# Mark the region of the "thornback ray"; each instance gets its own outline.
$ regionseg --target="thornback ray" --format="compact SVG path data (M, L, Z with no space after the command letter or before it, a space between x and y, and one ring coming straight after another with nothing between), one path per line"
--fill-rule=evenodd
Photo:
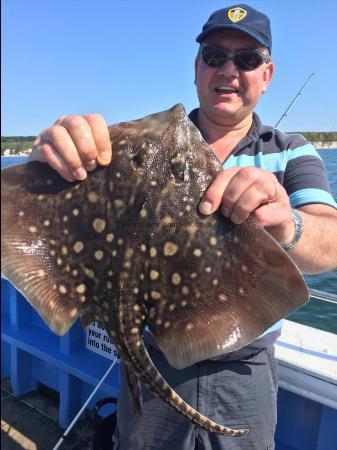
M113 152L111 164L88 174L86 181L69 183L45 164L32 162L2 170L2 269L4 274L23 294L56 334L65 334L79 315L84 325L96 320L103 324L125 362L135 411L141 412L140 388L135 377L180 413L206 430L234 436L246 434L249 430L233 430L215 423L186 404L164 380L151 361L142 338L144 327L148 326L156 343L172 366L180 370L202 360L237 350L250 343L276 322L304 304L309 298L307 287L299 270L291 259L268 233L251 219L237 226L217 212L209 216L200 214L197 207L204 192L222 168L218 159L186 114L182 105L137 120L113 125L109 129Z

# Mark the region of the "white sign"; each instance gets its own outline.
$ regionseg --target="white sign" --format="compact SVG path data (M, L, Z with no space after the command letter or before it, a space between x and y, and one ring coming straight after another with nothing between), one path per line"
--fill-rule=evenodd
M93 323L89 325L86 329L86 348L107 358L114 360L120 357L112 341L108 335L104 327L98 322L94 321Z

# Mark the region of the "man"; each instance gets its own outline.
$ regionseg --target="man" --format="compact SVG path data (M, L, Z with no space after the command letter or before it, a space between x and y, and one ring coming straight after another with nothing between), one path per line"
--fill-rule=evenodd
M191 112L190 117L223 164L224 170L219 174L206 191L200 204L200 212L209 214L218 209L235 223L240 224L251 215L283 246L304 273L318 273L336 267L337 246L336 242L337 216L336 205L330 193L324 167L315 150L299 135L288 136L270 127L263 126L253 110L261 95L266 91L274 73L274 65L271 60L272 43L269 20L264 14L246 5L237 5L214 12L197 38L200 48L195 63L195 82L201 107ZM143 389L144 412L142 417L134 416L127 397L126 383L122 380L118 411L118 423L114 438L116 449L174 449L179 450L255 449L261 450L274 448L274 434L276 423L277 374L273 351L273 343L280 333L280 322L253 343L237 352L197 364L182 371L172 369L151 341L151 337L146 334L150 356L164 377L180 396L201 413L217 422L233 428L249 428L252 432L247 436L236 438L209 433L195 426L179 415L147 390ZM106 123L100 115L90 115L61 117L53 126L43 131L35 141L31 159L47 162L67 180L84 179L87 171L95 170L97 164L108 164L112 155Z

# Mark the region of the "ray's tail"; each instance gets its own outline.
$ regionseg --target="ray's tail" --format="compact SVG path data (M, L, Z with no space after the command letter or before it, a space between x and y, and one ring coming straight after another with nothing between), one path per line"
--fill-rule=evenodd
M164 401L172 406L176 411L184 416L197 425L209 432L214 432L225 435L235 437L243 436L249 434L249 429L233 429L216 423L200 413L184 401L171 387L163 378L154 365L143 342L140 323L145 321L140 314L131 313L130 309L126 310L128 307L125 302L120 301L117 316L118 331L116 330L124 344L123 349L123 353L124 361L127 366L135 367L138 369L134 372L141 382Z

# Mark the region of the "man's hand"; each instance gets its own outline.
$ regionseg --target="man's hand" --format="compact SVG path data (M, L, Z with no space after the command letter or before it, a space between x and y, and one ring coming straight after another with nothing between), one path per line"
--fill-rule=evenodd
M200 211L204 214L209 214L218 209L226 217L230 218L234 223L239 224L246 220L251 214L259 224L267 229L273 236L276 240L282 244L289 242L293 236L294 230L294 224L291 215L291 208L288 195L282 185L279 184L276 177L271 173L255 167L232 167L221 172L214 180L205 193L200 204Z
M288 195L282 185L278 183L276 177L271 173L255 167L232 167L221 172L214 180L205 193L199 207L202 214L209 214L219 209L223 215L230 218L234 223L239 224L252 215L258 223L262 226L281 244L288 244L293 237L295 228L291 215L291 208ZM315 274L337 268L337 242L336 238L337 220L337 210L327 205L321 204L310 204L298 208L302 217L304 228L303 234L299 242L290 252L291 257L302 271L307 274Z
M29 159L47 163L59 173L64 178L69 181L82 180L86 178L87 172L95 169L97 164L106 165L110 163L111 157L111 144L107 125L103 117L97 114L90 114L81 116L62 116L51 127L47 128L40 133L34 143L33 149Z

